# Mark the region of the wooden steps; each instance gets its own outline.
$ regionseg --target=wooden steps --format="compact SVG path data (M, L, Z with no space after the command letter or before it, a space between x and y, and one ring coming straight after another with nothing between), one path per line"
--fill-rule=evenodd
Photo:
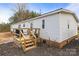
M27 40L23 42L21 42L22 47L24 51L24 52L29 50L30 49L37 47L35 46L35 42L30 39L28 40Z
M15 33L16 38L15 36L16 41L18 41L20 46L21 46L24 52L25 52L33 48L36 48L37 43L35 42L37 42L37 38L35 34L36 32L36 30L38 30L38 34L39 34L39 30L41 29L36 28L35 30L34 28L35 32L34 33L32 28L31 30L30 27L28 30L29 34L27 35L26 33L26 35L20 30L22 29L18 29L20 32L19 36L17 37Z
M21 37L22 38L15 38L19 43L20 41L20 44L24 52L25 52L32 49L36 47L35 42L31 37L30 39Z

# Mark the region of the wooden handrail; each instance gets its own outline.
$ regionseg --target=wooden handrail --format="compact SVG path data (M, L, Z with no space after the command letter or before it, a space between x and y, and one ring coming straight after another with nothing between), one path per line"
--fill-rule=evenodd
M25 38L24 33L23 35L22 31L20 31L20 35L24 36L22 37Z
M31 30L30 32L35 39L37 38L33 32Z
M30 34L36 39L37 38L35 34L34 35L33 30L38 30L38 36L39 34L40 28L31 28L33 29L29 28L19 28L18 29L20 32L20 38L22 34L23 38L25 38L25 37L21 30L26 29L29 31L29 36ZM13 29L17 29L17 28L13 28Z
M19 29L17 30L22 29L31 29L29 28L12 28L15 29ZM41 29L39 28L31 28L34 29Z
M31 38L34 40L35 44L36 46L37 44L37 39L36 41L37 38L33 32L31 30L30 33L34 38Z

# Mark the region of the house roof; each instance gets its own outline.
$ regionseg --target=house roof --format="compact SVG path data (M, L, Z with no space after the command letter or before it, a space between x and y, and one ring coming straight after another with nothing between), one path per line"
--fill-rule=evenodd
M33 20L34 20L47 16L58 13L63 12L68 13L73 15L77 23L78 21L78 19L74 12L71 11L66 9L60 8L61 9L57 9L53 11L51 11L47 13L45 13L41 15L34 18L33 18L19 22L17 23L22 23L27 22ZM16 22L15 24L17 24Z

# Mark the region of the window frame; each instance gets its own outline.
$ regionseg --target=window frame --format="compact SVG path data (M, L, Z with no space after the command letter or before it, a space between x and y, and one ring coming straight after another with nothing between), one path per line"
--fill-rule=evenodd
M45 20L43 18L42 23L42 29L45 29Z
M30 28L33 28L33 23L30 23Z
M23 27L25 27L25 24L23 24Z
M67 25L68 29L70 29L70 25L69 24Z
M21 26L21 24L19 24L18 27L19 29Z

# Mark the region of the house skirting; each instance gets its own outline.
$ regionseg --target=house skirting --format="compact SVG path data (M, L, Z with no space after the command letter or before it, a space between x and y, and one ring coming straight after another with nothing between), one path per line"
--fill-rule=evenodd
M62 48L66 45L75 40L76 37L77 39L78 35L76 35L63 41L59 43L54 41L43 39L41 38L39 42L46 44L52 47L52 46L60 48Z

